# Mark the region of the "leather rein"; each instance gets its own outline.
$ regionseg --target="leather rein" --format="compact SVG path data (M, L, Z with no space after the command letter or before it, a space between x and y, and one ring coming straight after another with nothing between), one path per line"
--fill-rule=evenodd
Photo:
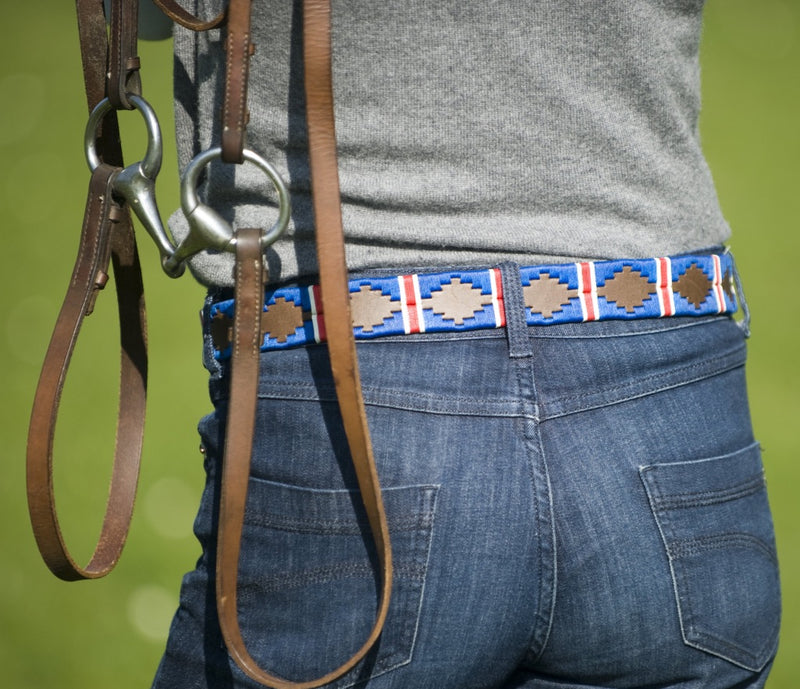
M265 272L263 251L288 222L288 196L274 168L244 146L247 115L247 82L252 45L250 31L251 0L230 0L226 11L208 22L192 16L173 0L153 0L173 21L199 32L224 25L226 33L226 86L219 148L199 155L198 167L219 156L226 163L256 162L273 182L281 200L281 217L270 230L243 228L225 234L214 214L197 202L192 193L182 193L182 205L193 230L178 248L160 226L152 186L160 165L160 136L154 116L141 96L137 50L138 0L112 0L109 31L102 0L76 0L86 94L91 117L86 136L87 154L92 170L77 260L44 361L33 404L27 448L27 483L29 511L36 541L44 561L55 575L67 581L103 577L117 564L128 533L139 474L146 400L147 360L144 291L130 211L131 206L160 248L164 270L174 278L182 273L185 259L207 247L235 252L235 300L229 412L223 461L216 569L216 601L221 630L231 657L251 679L276 689L309 689L327 684L351 670L377 642L387 617L392 585L392 554L386 517L366 419L353 336L341 214L333 107L330 0L303 0L303 46L312 195L323 311L326 315L329 355L340 410L361 494L378 554L382 583L374 627L359 651L340 667L313 681L295 682L268 673L249 654L238 623L237 577L255 423ZM116 282L121 348L121 372L117 434L110 489L101 533L88 565L80 566L70 554L59 526L53 485L53 446L61 393L83 319L91 313L98 294L109 278L109 262ZM115 110L139 109L149 127L148 151L143 161L124 168Z

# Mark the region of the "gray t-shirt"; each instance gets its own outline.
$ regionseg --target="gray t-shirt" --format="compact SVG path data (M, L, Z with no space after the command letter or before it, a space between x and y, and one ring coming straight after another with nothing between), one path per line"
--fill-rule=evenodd
M333 0L333 36L335 108L348 265L352 271L486 265L510 259L526 265L567 260L671 255L722 244L729 234L699 142L700 79L697 53L702 23L703 0L458 0ZM273 282L314 275L316 267L310 206L302 75L300 0L259 0L253 3L253 40L257 47L251 63L248 145L278 167L290 187L293 209L289 231L266 254ZM219 141L219 114L224 77L222 32L194 33L176 29L176 121L180 163ZM276 217L270 184L256 167L214 164L204 190L207 202L238 226L270 226ZM191 267L204 284L231 284L232 255L198 255ZM209 17L218 10L218 0L197 0L196 13ZM176 236L186 232L185 219L177 212L169 223Z

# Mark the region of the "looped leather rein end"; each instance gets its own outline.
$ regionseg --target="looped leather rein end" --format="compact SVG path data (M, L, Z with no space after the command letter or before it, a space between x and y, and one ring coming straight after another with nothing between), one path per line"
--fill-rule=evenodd
M273 689L313 689L332 682L354 668L378 641L388 614L392 585L392 558L388 529L366 425L360 428L361 439L348 436L352 456L377 550L382 572L381 597L375 623L369 636L357 653L341 666L322 677L311 681L295 682L278 677L263 670L247 650L238 620L237 595L237 579L255 425L261 339L261 315L263 311L263 259L260 230L241 229L236 232L235 295L236 308L234 318L229 409L226 430L216 561L216 599L220 626L228 651L241 670L253 680ZM348 433L353 413L360 413L353 405L352 394L361 398L356 369L350 368L344 379L335 376L337 393ZM331 350L332 365L341 361L343 349ZM362 401L361 416L366 424Z
M320 678L299 683L276 677L263 670L247 651L238 621L237 602L238 567L254 429L261 339L260 319L263 307L263 286L259 281L263 259L256 230L239 230L236 241L234 337L228 422L226 433L217 552L216 598L221 630L229 652L242 671L257 682L274 689L313 689L334 681L353 669L378 642L388 614L392 588L392 551L380 485L371 444L360 383L351 318L340 201L331 79L330 0L304 0L304 55L311 177L322 301L328 324L328 348L337 397L360 492L376 547L381 570L380 600L373 628L360 649L340 667Z
M147 370L143 289L137 250L128 212L116 223L112 200L113 179L123 167L115 116L111 113L103 127L101 163L94 169L78 258L45 360L36 393L28 436L27 470L29 513L39 549L50 570L64 580L99 578L109 572L119 559L131 518L141 455ZM251 679L275 689L312 689L330 683L354 668L378 642L388 614L392 588L392 554L388 528L361 392L350 313L340 205L331 80L330 0L304 0L304 50L310 159L323 307L330 323L328 345L338 401L359 486L382 570L380 600L373 628L361 648L340 667L322 677L306 682L291 682L265 672L247 651L237 617L237 577L255 423L263 300L263 239L259 230L239 230L236 236L236 318L217 551L216 597L221 630L231 656ZM101 536L88 566L78 567L67 549L60 530L55 505L52 469L55 423L68 365L83 320L97 294L97 277L106 274L110 252L113 261L120 319L121 351L120 407L112 480ZM113 26L111 56L103 49L109 41L99 0L76 0L88 103L91 109L124 82L120 104L124 108L132 73L139 79L132 21ZM216 28L230 18L228 61L238 63L226 82L226 146L237 160L242 154L246 108L247 63L253 50L249 30L250 0L231 0L232 11L206 23L189 14L173 0L153 0L173 20L194 31ZM119 18L139 1L114 0Z
M102 164L93 171L78 255L69 286L46 354L34 400L28 435L26 470L29 515L37 545L47 566L57 577L68 581L99 578L109 573L117 563L127 537L137 487L142 444L146 394L147 360L143 290L138 255L129 214L125 213L120 221L114 223L110 217L116 205L111 194L116 168ZM120 325L121 353L120 402L116 444L110 489L101 533L89 564L82 568L75 562L66 545L61 532L55 502L53 478L53 451L55 431L61 396L71 358L84 317L91 312L97 293L97 277L106 273L111 259L118 285L117 294Z

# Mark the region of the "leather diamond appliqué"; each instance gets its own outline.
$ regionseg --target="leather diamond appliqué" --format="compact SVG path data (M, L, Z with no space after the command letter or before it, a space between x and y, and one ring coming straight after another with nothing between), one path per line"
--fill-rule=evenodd
M547 272L542 272L537 279L532 280L530 284L523 287L525 305L535 313L539 313L545 318L552 318L554 313L562 311L563 307L569 304L571 299L579 296L577 289L569 288L567 284L560 282L558 278L553 277Z
M214 315L210 325L210 331L213 345L216 350L220 351L224 351L231 345L233 320L225 314L219 312Z
M302 327L304 322L302 307L283 297L278 297L273 304L268 305L267 310L262 315L262 337L266 335L280 343L286 342L288 337L296 332L297 328Z
M465 319L471 318L485 306L492 303L492 296L482 294L480 288L474 288L470 282L462 283L459 277L453 277L451 283L442 285L442 290L432 292L431 296L422 300L423 308L432 308L434 313L446 320L453 320L456 325L462 325Z
M723 290L727 297L731 300L735 300L735 287L734 278L730 270L731 269L726 269L721 282Z
M359 292L350 292L350 299L351 313L354 327L361 327L363 332L372 332L374 327L383 325L384 320L392 318L393 314L401 311L400 303L392 301L390 296L383 294L380 289L372 289L369 284L360 285Z
M613 276L606 280L605 284L597 289L598 296L602 296L609 302L615 303L618 308L624 308L627 313L633 313L636 307L643 306L644 302L650 299L656 292L656 286L648 281L639 271L634 271L631 267L626 265L620 272L615 272Z
M699 309L702 303L707 299L712 286L712 282L701 268L700 269L696 263L692 263L683 275L681 275L673 285L673 291L694 305L695 309Z

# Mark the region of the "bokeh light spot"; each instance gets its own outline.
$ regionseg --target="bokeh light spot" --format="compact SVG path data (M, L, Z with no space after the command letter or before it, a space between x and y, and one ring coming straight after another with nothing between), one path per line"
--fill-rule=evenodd
M128 613L129 621L139 634L149 640L160 643L166 640L170 624L178 603L176 597L165 588L152 585L147 585L135 589L128 602Z
M180 478L172 477L165 477L160 479L147 490L144 500L144 512L151 526L160 536L170 539L179 539L191 536L191 528L198 505L198 497L188 484Z

